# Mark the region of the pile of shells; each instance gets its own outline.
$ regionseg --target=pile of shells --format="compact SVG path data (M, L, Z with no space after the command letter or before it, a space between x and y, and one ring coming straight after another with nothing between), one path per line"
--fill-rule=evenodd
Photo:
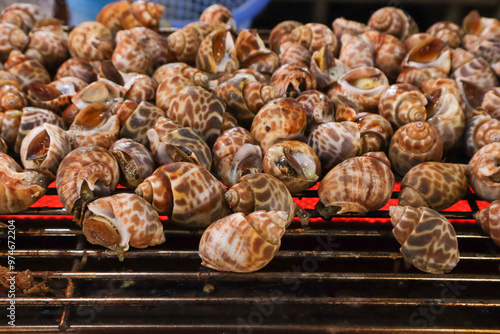
M67 34L58 20L47 17L42 8L31 4L13 4L0 13L0 168L0 214L24 211L45 193L49 184L55 179L61 203L81 227L88 241L111 249L121 257L129 247L143 248L166 242L159 214L169 216L165 223L205 230L198 249L204 265L217 270L241 272L257 271L270 262L280 247L280 239L296 215L304 218L292 197L320 182L318 211L326 216L348 213L364 214L384 207L391 197L396 179L402 178L399 206L389 208L395 236L405 260L424 272L449 273L460 259L454 227L439 213L463 198L470 185L478 197L494 204L475 215L485 231L500 245L500 43L500 21L471 11L460 24L440 21L422 33L409 14L398 8L386 7L374 12L367 24L336 18L330 27L318 23L282 22L273 29L266 44L255 28L237 31L230 10L218 4L206 8L199 20L165 37L158 32L164 6L146 1L115 1L101 10L95 21L81 23ZM472 157L469 164L444 163L452 149ZM132 190L128 193L115 194L118 183Z

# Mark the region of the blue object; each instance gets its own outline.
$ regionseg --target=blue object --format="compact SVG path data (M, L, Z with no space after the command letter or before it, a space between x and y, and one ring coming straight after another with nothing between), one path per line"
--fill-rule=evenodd
M213 4L220 4L225 6L230 9L239 29L250 28L253 20L267 5L270 0L156 0L155 2L159 3L165 6L165 10L163 19L169 22L172 27L180 28L191 22L197 21L203 10L207 7ZM113 2L113 0L66 0L70 13L69 25L76 25L82 22L95 20L98 13L106 4Z

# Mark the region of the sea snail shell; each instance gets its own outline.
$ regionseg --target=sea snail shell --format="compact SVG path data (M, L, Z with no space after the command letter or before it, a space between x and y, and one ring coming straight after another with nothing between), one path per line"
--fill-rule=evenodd
M279 248L281 243L281 238L285 232L286 220L287 212L281 211L270 211L268 212L260 210L252 213L246 216L242 213L235 213L217 221L207 228L203 234L199 246L199 255L202 260L202 265L221 271L244 272L251 272L256 271L264 267L272 260Z
M483 199L490 202L500 199L500 143L496 142L482 147L471 159L468 166L469 180L471 187L478 196Z
M154 172L154 163L152 155L144 145L127 138L122 138L111 145L109 150L115 157L121 169L122 173L121 181L120 183L128 188L134 189Z
M481 226L484 231L489 234L495 243L500 246L500 200L496 200L490 206L483 209L474 215L476 220Z

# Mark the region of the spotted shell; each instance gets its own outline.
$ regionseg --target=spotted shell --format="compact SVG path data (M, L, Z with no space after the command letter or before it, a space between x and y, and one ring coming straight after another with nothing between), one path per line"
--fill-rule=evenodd
M454 95L459 103L460 107L463 109L465 108L465 104L462 98L461 92L459 87L456 81L450 78L439 78L435 79L431 79L423 81L421 85L421 89L429 101L431 102L437 97L445 96L446 94L450 93Z
M120 137L132 139L144 145L148 145L149 141L147 135L147 131L152 128L153 128L157 120L165 115L164 111L149 102L142 101L135 109L120 130Z
M355 35L348 34L343 34L341 39L342 46L340 50L339 59L342 62L350 69L361 67L373 67L374 63L372 49L368 43L359 36Z
M145 248L149 246L154 246L165 242L165 236L163 230L163 226L156 211L142 198L134 194L121 193L106 197L100 198L88 204L82 216L82 231L87 240L91 243L103 246L117 252L119 257L123 258L123 252L128 250L130 246L137 248Z
M360 140L361 154L371 152L384 151L389 145L390 140L393 134L393 129L389 121L382 116L377 114L365 113L360 113L352 120L359 125L358 126L360 133Z
M19 131L22 115L22 110L9 110L4 112L0 113L1 126L0 131L0 137L4 140L6 145L10 148L14 148Z
M264 153L272 144L282 140L297 138L303 136L307 123L307 117L305 112L300 103L291 98L279 98L271 101L261 108L255 117L251 127L251 132L258 144Z
M477 151L471 159L468 166L469 178L470 185L476 194L481 198L490 202L500 199L500 184L499 180L500 170L498 164L500 153L500 143L494 142L483 147Z
M483 102L486 90L469 79L461 78L456 81L460 91L461 97L465 107L463 110L465 115L466 121L469 121L472 117L472 113L475 108L480 107Z
M461 140L465 127L465 115L455 95L451 93L445 93L444 95L440 95L442 91L437 91L431 98L427 108L427 121L435 127L443 141L444 152L447 152L455 146Z
M481 226L484 231L489 234L494 242L498 245L500 245L500 201L498 200L492 202L491 206L485 208L474 214L474 217Z
M296 97L302 92L306 90L316 89L316 81L313 74L308 67L294 64L286 64L279 67L273 74L270 81L276 88L280 97L285 95L292 97Z
M48 84L51 80L49 74L43 65L42 65L36 60L31 60L26 56L22 54L19 51L15 50L10 53L9 58L5 64L5 70L6 70L15 77L17 81L21 84L23 89L25 89L34 83Z
M99 71L100 61L92 61L87 59L77 58L70 58L61 64L56 73L54 80L60 79L64 77L76 77L84 81L89 84L97 80L97 75Z
M13 80L0 80L0 111L4 112L8 110L20 110L27 106L28 101L27 100L26 95L17 81Z
M153 74L152 79L156 81L159 85L160 84L169 77L176 75L181 75L187 78L192 80L193 84L205 88L209 88L209 80L208 75L204 72L196 68L192 67L185 63L181 62L172 62L162 65L157 68Z
M165 77L162 81L158 86L156 93L156 105L163 110L167 111L170 107L172 99L184 88L194 86L193 81L190 79L179 73Z
M30 42L29 38L25 32L17 26L13 24L7 23L0 23L0 59L3 63L7 60L11 51L16 50L22 52L26 49Z
M326 174L318 188L318 194L321 201L332 212L338 214L349 212L365 213L371 211L377 210L384 206L389 200L391 196L395 181L394 176L390 168L390 164L384 152L378 152L376 153L371 153L358 157L349 158L337 165Z
M72 102L71 99L76 93L86 87L87 83L82 80L75 77L64 77L46 85L34 83L29 86L28 91L27 98L32 106L47 109L55 112L60 115Z
M288 189L282 182L272 175L265 173L255 173L242 176L234 185L229 188L225 195L226 201L230 205L232 210L236 212L241 212L245 214L260 210L271 211L285 211L287 215L286 222L286 226L290 225L295 214L295 203Z
M71 31L68 36L68 46L71 56L75 58L82 58L92 60L102 60L111 58L114 43L111 31L102 24L94 21L88 21L79 24L73 29Z
M291 193L296 193L307 189L315 185L321 175L321 164L317 155L313 149L305 143L293 140L287 140L273 145L267 150L263 160L263 164L264 172L273 176L282 181Z
M342 18L336 18L332 23L332 27L334 32L336 36L339 40L345 34L355 35L359 35L371 29L365 24L355 21L349 20L345 20L347 19L340 17Z
M409 36L418 32L418 26L410 15L403 10L393 7L384 7L373 13L369 20L368 25L371 28L378 31L395 36L401 40L405 40Z
M97 81L90 84L82 89L71 98L71 102L80 110L94 103L100 103L105 104L111 107L116 103L123 99L123 92L114 85L103 81Z
M19 129L14 147L15 152L19 152L23 140L30 130L45 123L53 124L58 126L64 129L64 124L61 118L54 113L48 110L39 108L30 107L23 108L20 122Z
M183 89L171 100L170 107L166 113L168 117L184 126L190 127L197 131L206 142L211 146L221 132L222 120L222 116L225 109L223 102L214 94L198 86L191 86Z
M318 125L309 135L306 143L314 149L320 159L323 173L325 174L336 165L349 158L356 156L360 149L360 132L357 124L353 122L329 122Z
M224 131L217 139L212 149L214 168L217 174L225 185L230 187L243 175L262 172L263 169L262 154L260 147L254 144L254 140L249 131L241 127L236 127Z
M137 142L127 138L122 138L111 145L109 149L110 153L113 154L119 165L122 173L121 174L120 183L130 189L134 189L154 172L154 163L152 155L145 146Z
M280 53L280 46L282 42L289 38L291 31L297 27L303 24L297 21L288 20L279 23L271 30L269 38L269 45L272 50L277 53Z
M47 123L45 123L32 129L24 138L21 145L20 152L21 161L26 169L41 169L45 168L56 174L59 164L62 160L71 150L71 145L70 138L66 132L60 127Z
M34 203L45 194L48 186L54 180L54 176L47 169L37 170L27 170L23 171L21 167L8 155L0 152L0 214L5 214L19 212L29 208Z
M347 66L342 62L334 57L333 51L334 51L331 45L327 45L315 52L314 52L311 58L310 67L311 71L316 79L318 89L328 89L329 87L337 82L339 78L343 76L348 70Z
M119 180L120 172L119 167L114 157L105 149L101 147L92 147L88 146L78 148L72 151L62 160L57 173L56 180L57 192L62 203L68 213L73 215L76 221L80 220L81 211L84 204L97 198L110 195L117 187Z
M428 33L438 38L448 45L452 48L456 48L460 46L463 37L465 33L463 29L458 25L452 22L448 21L442 21L434 24L428 28L427 33Z
M220 271L243 272L253 272L263 268L273 259L279 248L281 243L281 238L285 232L285 226L286 222L283 217L288 213L281 211L272 211L268 212L261 210L252 213L246 216L241 213L235 213L219 220L214 223L205 230L200 241L199 248L199 255L202 260L202 265Z
M470 61L456 69L451 75L451 78L458 80L462 78L472 81L479 86L486 89L490 89L494 87L499 85L499 83L495 72L491 69L489 64L484 58L478 57Z
M394 133L389 146L389 156L393 169L398 175L403 176L414 166L426 161L440 161L443 153L443 142L436 128L429 123L425 122L411 122L401 127Z
M223 185L203 167L187 162L174 162L160 167L140 185L136 188L136 194L146 199L161 214L166 214L171 222L177 224L190 228L203 228L208 226L213 222L225 216L229 213L229 208L224 198L225 189Z
M2 22L13 24L19 27L27 33L33 28L36 22L43 19L47 17L48 15L44 9L40 6L36 4L24 3L15 3L10 5L3 9L1 13L0 20Z
M258 81L252 76L245 74L239 74L217 86L214 91L218 98L225 102L227 111L234 115L239 123L246 128L250 128L252 121L259 110L267 103L281 96L275 87Z
M452 225L444 216L429 208L415 208L408 206L392 206L389 211L391 218L391 222L394 227L393 234L396 239L402 246L400 250L406 262L413 264L419 270L433 274L442 274L451 271L457 264L460 257L456 233Z
M492 116L492 118L499 119L500 119L500 88L494 88L485 93L483 101L481 105L481 106L488 114Z
M273 73L279 65L279 58L277 54L266 47L259 35L256 29L242 29L239 33L235 43L235 47L238 60L241 67L253 69L262 73Z
M218 4L214 4L204 9L200 16L199 20L200 22L213 23L225 24L229 30L236 32L236 23L234 19L230 10L226 7L222 5Z
M214 75L215 77L234 71L240 67L233 39L230 32L225 30L215 30L206 36L201 43L196 56L196 67L201 70Z
M96 21L106 26L114 36L119 30L124 30L136 27L146 27L153 30L158 31L161 18L165 9L163 5L147 1L137 1L133 2L125 1L115 1L104 6L97 15Z
M427 109L426 111L427 100L424 94L416 87L408 83L392 84L381 96L380 101L378 106L379 114L388 119L396 129L411 122L418 121L425 121L427 117Z
M451 206L463 198L469 187L467 176L467 165L461 164L434 162L425 162L411 168L402 180L400 193L398 198L400 206L427 207L437 211L443 210Z
M335 117L335 106L332 100L324 93L317 90L309 90L302 93L298 96L296 100L301 104L306 113L307 121L307 133L310 133L317 125L328 122L334 121Z
M291 31L291 36L292 40L296 41L301 44L308 48L311 52L315 52L325 45L330 44L332 45L335 51L335 55L338 51L337 40L332 30L325 25L318 23L307 23L307 24L298 26Z
M296 42L291 41L289 42L285 42L280 45L280 49L279 60L281 65L290 64L295 64L307 67L311 61L312 53L303 45Z

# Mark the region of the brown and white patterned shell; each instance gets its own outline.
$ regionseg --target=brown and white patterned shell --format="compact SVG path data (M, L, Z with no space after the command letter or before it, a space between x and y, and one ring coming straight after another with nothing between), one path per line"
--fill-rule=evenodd
M226 7L222 5L218 4L214 4L204 9L200 16L199 20L200 22L213 23L225 24L228 30L230 30L235 33L237 28L236 23L232 15L231 11Z
M311 60L312 54L306 47L297 42L289 41L291 42L285 42L280 45L280 49L279 60L281 65L290 64L297 64L308 67Z
M321 163L315 151L308 144L294 140L287 140L273 145L267 150L263 160L263 168L265 173L272 175L284 183L291 193L295 193L306 190L315 185L321 175Z
M269 45L271 49L275 52L279 54L280 52L280 47L282 42L289 41L290 35L293 29L303 24L297 21L288 20L278 23L271 31L269 37Z
M81 23L71 30L68 37L68 46L71 56L75 58L82 58L90 60L99 60L110 59L113 52L114 41L111 32L103 24L93 21L89 21Z
M144 145L148 145L149 141L147 135L147 131L152 128L153 128L158 119L165 116L163 110L148 102L142 101L135 109L124 124L120 131L120 137L132 139Z
M225 195L226 201L230 205L232 210L236 212L241 212L245 214L260 210L271 211L283 211L287 213L286 226L289 226L292 221L295 214L295 203L289 191L282 181L271 175L266 173L255 173L242 176L234 185L229 188Z
M477 151L471 159L468 166L469 178L470 185L476 194L481 198L490 202L500 199L500 168L497 163L500 159L500 143L494 142L483 147Z
M122 172L121 174L120 183L130 189L134 189L154 172L154 163L152 155L145 146L137 142L127 138L122 138L111 145L109 151L114 156L118 163Z
M463 110L465 115L466 121L470 121L472 117L472 113L474 109L481 106L483 102L486 90L472 81L471 80L462 78L456 81L460 91L461 97L465 107Z
M498 245L500 245L500 201L497 200L492 202L491 206L485 208L478 212L474 214L474 217L481 226L484 231L489 234L494 242Z
M38 21L33 29L29 33L30 42L25 53L27 56L38 61L43 65L50 70L57 70L60 64L64 62L68 57L68 38L67 34L63 29L61 25L62 21L55 19L45 19L41 21Z
M256 29L242 29L239 33L235 43L236 52L239 63L242 68L249 68L264 73L273 73L280 64L279 58L277 54L266 47L263 41L259 35Z
M170 129L163 134L161 130L149 129L147 132L150 147L154 160L160 165L176 162L189 162L203 167L210 171L212 164L212 155L209 147L200 135L191 128L178 125L178 128ZM160 118L157 123L161 122L165 118Z
M25 107L26 107L28 102L25 94L18 82L14 80L0 80L0 111L3 112L10 110L20 110Z
M389 86L389 81L383 72L378 69L371 67L361 67L349 71L339 78L336 85L333 86L328 92L328 96L333 100L336 96L340 96L355 107L358 112L373 112L377 109L381 95Z
M490 89L494 87L499 85L499 83L496 74L490 67L489 63L483 58L477 57L456 69L451 75L452 79L459 80L463 78L472 81L479 86L485 89Z
M500 87L496 87L496 88L489 90L484 96L483 102L482 102L481 106L491 117L496 119L500 119Z
M318 89L328 89L332 85L337 82L339 78L345 74L348 70L347 66L342 62L334 57L333 51L334 51L331 45L327 45L315 52L314 52L311 58L310 67L311 71L316 79Z
M332 45L335 51L334 50L335 55L338 51L337 39L332 30L325 25L318 23L307 23L307 24L298 26L292 30L290 34L291 40L295 41L301 44L307 48L312 52L314 52L320 49L325 45L330 44Z
M7 23L0 23L0 59L3 63L7 60L11 51L16 50L22 52L26 49L29 44L30 40L27 34L21 29L17 26L13 24Z
M212 174L204 168L188 162L174 162L160 167L140 185L136 188L136 194L146 199L161 214L166 214L171 222L190 228L204 228L208 226L213 222L227 215L230 211L228 206L224 198L225 188Z
M401 40L405 40L409 36L418 32L419 30L417 25L411 16L403 10L393 7L384 7L373 13L369 20L368 25L371 28L378 31L395 36Z
M40 198L45 194L48 186L54 179L54 175L46 169L36 170L27 170L23 171L21 167L17 164L13 158L4 153L0 153L0 214L5 214L18 212L27 209Z
M410 263L420 270L432 274L442 274L451 271L457 264L460 257L456 233L451 223L443 216L437 212L429 208L415 208L408 206L392 206L389 211L391 218L391 222L394 227L393 234L396 239L402 246L400 250L406 262Z
M403 41L403 43L407 51L408 51L412 50L415 46L429 39L432 39L436 37L432 35L427 33L417 33L410 36Z
M205 88L209 88L209 80L208 75L204 72L183 62L170 62L172 63L164 64L157 68L153 74L152 79L156 81L160 85L163 81L163 80L175 75L181 75L187 78L192 80L193 84Z
M78 148L70 152L62 161L58 170L56 180L57 192L62 203L68 213L74 215L74 220L79 221L82 208L85 203L92 201L97 198L110 195L117 187L119 180L120 172L119 167L114 157L105 149L101 147L88 147Z
M167 39L169 48L174 54L177 61L186 62L190 64L194 63L200 46L204 38L209 34L217 29L221 29L225 30L225 26L218 23L193 22L178 30L169 35Z
M479 46L479 52L478 56L482 57L487 61L494 72L498 75L500 74L500 38L495 39L483 40Z
M61 118L51 111L44 109L32 107L23 108L18 132L14 148L15 152L19 152L23 140L30 130L45 123L56 125L64 129L64 124Z
M219 271L242 272L253 272L261 269L267 265L274 257L281 245L281 238L284 234L286 221L284 219L288 213L281 211L272 211L268 212L261 210L252 213L246 216L241 213L234 213L215 222L205 230L201 238L199 246L199 255L202 260L202 265Z
M353 122L328 122L319 125L311 132L307 139L307 144L312 147L317 154L321 162L322 170L324 175L336 165L349 158L356 156L360 150L360 132L357 124Z
M47 85L36 83L29 85L27 97L31 105L37 107L47 109L55 112L60 115L71 103L71 99L76 93L78 91L88 85L83 81L77 78L71 77L66 77L61 79L63 81L53 82Z
M316 81L311 71L308 67L295 64L286 64L279 67L273 74L270 81L276 88L280 96L286 95L291 97L295 97L306 90L316 89Z
M386 118L394 127L396 129L411 122L418 121L425 121L427 117L427 112L426 107L427 103L427 99L423 93L418 88L411 84L405 83L391 85L381 96L378 108L379 114Z
M214 94L198 86L191 86L183 89L171 100L170 107L166 113L168 117L184 126L190 127L197 131L206 142L211 146L221 132L222 120L222 116L225 110L223 102Z
M298 138L303 136L307 125L307 117L302 105L292 98L279 98L271 101L261 108L255 117L251 127L251 132L255 140L264 152L273 144L282 140Z
M397 79L397 82L403 82L410 83L418 87L419 87L423 81L434 78L443 78L448 76L451 66L451 52L449 47L442 41L434 37L430 37L418 42L408 53L401 66L402 70Z
M49 74L43 65L42 65L36 60L31 60L26 56L22 54L19 51L15 50L10 53L9 58L5 64L5 70L16 78L17 81L21 84L23 89L25 89L34 83L48 84L51 80Z
M465 17L463 21L463 27L466 33L466 34L463 38L462 43L467 50L475 54L477 54L479 50L478 50L483 41L490 39L500 39L500 22L498 19L494 18L481 17L477 10L474 10Z
M25 169L40 169L45 168L56 174L59 164L62 160L71 150L71 145L70 138L66 132L61 128L55 125L46 123L32 129L23 140L20 149L20 157Z
M467 165L461 164L434 162L425 162L411 168L402 180L400 193L398 198L400 206L427 207L437 211L443 210L451 206L463 198L469 187L467 175Z
M318 125L323 123L330 122L335 120L335 105L331 99L324 93L317 90L309 90L302 93L298 96L296 100L302 105L306 113L307 121L307 133L309 133Z
M89 84L97 80L97 74L99 73L100 61L92 61L87 59L77 58L70 58L61 64L56 73L54 80L60 79L64 77L76 77L84 81Z
M100 198L88 204L82 216L82 231L87 240L92 244L100 245L110 249L116 251L120 259L123 259L123 252L128 250L130 246L137 248L145 248L149 246L154 246L165 242L165 237L162 224L157 213L150 204L140 197L134 194L123 193L101 198Z
M72 147L74 148L86 146L99 146L108 149L114 142L118 140L118 136L120 129L119 117L111 114L109 106L101 103L94 103L81 110L76 116L68 131L71 141Z
M80 110L94 103L100 103L105 104L111 107L117 102L122 100L123 96L123 92L114 85L103 81L97 81L90 84L82 89L71 98L71 102Z
M447 21L442 21L434 24L428 28L427 33L434 36L442 41L452 48L456 48L461 45L463 36L464 36L465 32L460 26L453 22Z
M355 21L349 20L345 20L347 19L340 17L342 18L336 18L332 23L332 27L335 35L339 41L344 34L359 35L371 29L365 24Z
M250 128L252 121L259 110L267 103L281 96L275 87L258 81L248 74L240 74L218 85L214 90L215 94L226 104L226 110L236 117L238 123L247 128Z
M212 149L213 161L215 172L226 186L230 187L243 175L262 172L263 168L262 153L260 147L254 144L254 140L249 131L241 127L234 127L223 132L217 139Z
M344 34L341 38L341 42L342 46L340 50L339 59L342 62L350 69L361 67L374 67L374 62L372 49L368 43L358 35Z
M36 22L43 19L48 16L44 9L37 4L23 3L15 3L10 5L3 9L0 17L0 21L16 25L22 29L27 33L32 29Z
M465 141L467 152L471 157L481 148L491 143L500 142L500 120L492 118L489 114L487 114L483 108L476 108L473 112L473 116L467 124L467 129L465 135Z
M437 129L443 141L444 152L447 152L459 142L465 129L465 115L455 95L451 93L445 93L444 95L440 95L443 91L436 91L436 93L429 99L430 101L427 107L427 121Z
M326 174L318 188L318 194L321 201L331 213L342 214L348 212L364 213L380 209L388 202L391 197L395 181L394 176L390 168L390 164L384 152L372 152L359 157L355 157L347 159L336 166Z
M461 48L457 48L452 50L452 52L451 73L452 73L462 66L473 60L475 57L475 55Z
M124 30L136 27L144 27L158 31L161 18L165 9L163 5L147 1L136 1L132 2L128 1L115 1L104 6L97 15L96 21L106 26L114 36L119 30Z
M463 110L465 108L465 104L462 98L461 92L459 87L456 81L450 78L438 78L436 79L431 79L423 81L421 85L421 89L426 96L428 100L432 102L436 97L444 96L449 93L454 94L460 106Z
M163 110L167 111L170 107L172 99L184 88L194 86L193 81L183 75L178 73L164 78L158 86L156 93L156 105Z
M425 122L411 122L398 129L394 134L391 140L389 147L388 155L392 165L393 169L398 175L403 176L414 166L427 161L440 161L443 154L443 142L436 128L429 123Z
M385 151L388 146L393 133L393 129L389 121L379 114L361 113L356 115L356 117L353 121L358 124L358 127L360 132L361 150L361 154L370 152Z
M233 38L232 37L230 32L225 30L215 30L206 36L201 43L196 56L196 67L201 70L213 75L217 77L235 70L240 67Z
M13 150L17 138L21 122L22 114L22 110L9 110L4 112L0 113L0 121L1 125L0 132L0 137L4 140L6 145Z

